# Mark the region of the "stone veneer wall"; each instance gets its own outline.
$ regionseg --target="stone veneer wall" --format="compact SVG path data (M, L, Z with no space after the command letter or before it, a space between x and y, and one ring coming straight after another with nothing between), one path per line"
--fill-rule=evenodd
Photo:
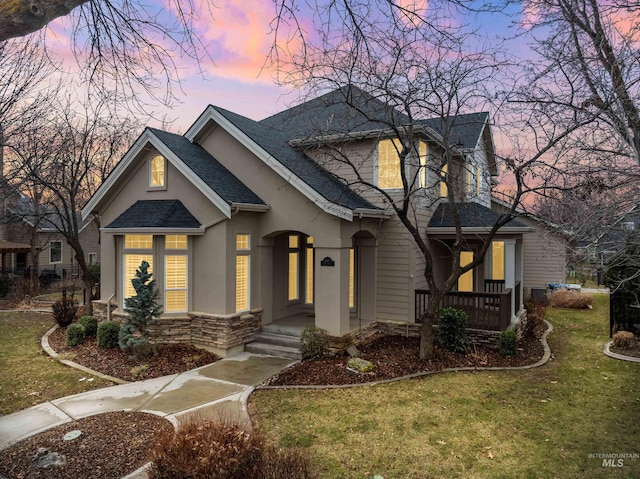
M171 317L162 317L155 320L149 328L150 339L154 342L161 343L185 343L212 347L226 350L251 342L256 334L260 331L263 309L256 309L249 312L226 315L221 315L197 312L188 313L187 316ZM101 321L105 321L107 317L107 304L103 301L93 301L94 315ZM121 322L126 315L121 312L113 312L116 306L112 304L112 319Z

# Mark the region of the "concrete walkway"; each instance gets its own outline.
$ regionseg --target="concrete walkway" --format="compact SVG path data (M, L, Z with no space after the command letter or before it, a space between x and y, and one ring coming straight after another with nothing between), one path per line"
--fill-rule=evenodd
M243 353L184 373L99 389L50 401L0 418L0 450L32 435L58 425L95 414L116 411L133 411L153 413L169 420L175 425L189 421L190 416L201 419L222 417L245 422L249 421L245 402L255 386L295 362L289 359L247 353Z

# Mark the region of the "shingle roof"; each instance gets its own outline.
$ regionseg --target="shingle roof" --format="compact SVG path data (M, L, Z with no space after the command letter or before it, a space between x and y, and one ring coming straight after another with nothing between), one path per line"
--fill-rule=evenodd
M400 125L408 122L407 116L387 104L355 86L349 85L303 103L264 119L260 121L260 124L288 132L289 139L309 138L314 136L351 133L375 130L383 130L388 129L390 125Z
M290 131L282 131L267 123L258 122L218 107L212 107L221 114L270 155L278 161L327 200L338 205L351 209L363 208L368 209L379 209L364 199L306 155L289 145L289 141L292 137Z
M264 205L264 201L243 183L210 154L199 145L191 142L183 136L152 128L147 128L177 156L199 177L224 200L229 203L251 204Z
M139 200L130 207L105 228L110 229L143 228L161 228L194 229L200 227L200 223L179 200Z
M480 227L483 228L491 228L500 218L501 214L487 207L473 202L467 203L457 203L456 207L459 214L461 227L466 228ZM438 206L428 224L428 228L449 227L455 227L455 224L450 203L446 202L442 202ZM513 219L505 225L511 228L518 228L529 229L529 227L516 219Z
M445 122L451 122L449 138L451 144L456 145L463 149L472 149L476 147L481 134L489 115L489 112L476 112L478 113L463 114L457 115L446 119L436 118L420 120L415 123L427 126L433 129L442 135L444 132Z

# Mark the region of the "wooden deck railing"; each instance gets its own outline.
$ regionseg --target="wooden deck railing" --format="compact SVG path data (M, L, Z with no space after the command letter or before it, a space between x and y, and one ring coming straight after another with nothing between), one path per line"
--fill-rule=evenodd
M468 316L468 327L478 329L504 331L510 324L513 313L511 309L511 301L512 289L495 292L466 292L454 291L450 292L441 300L439 308L450 307L465 311ZM431 296L430 291L426 290L415 290L415 302L416 322L421 322L421 317L425 312ZM516 303L519 306L520 282L517 282L515 287Z

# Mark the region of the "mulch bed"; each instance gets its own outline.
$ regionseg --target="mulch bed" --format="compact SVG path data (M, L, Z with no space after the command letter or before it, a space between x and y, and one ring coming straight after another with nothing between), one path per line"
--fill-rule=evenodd
M333 357L306 361L296 364L272 378L265 384L270 386L285 385L340 385L357 384L390 379L417 373L438 371L450 368L460 368L513 367L533 364L542 358L545 350L538 339L544 331L539 331L537 336L521 343L516 357L504 357L497 350L481 347L472 348L472 352L465 354L454 353L436 344L434 358L427 361L419 360L419 338L408 338L396 336L375 336L359 346L360 357L374 363L375 371L361 374L351 372L345 369L349 358L346 354Z
M132 358L118 348L110 349L98 348L95 338L88 337L81 345L71 348L66 345L66 329L58 328L49 337L49 343L53 350L60 354L64 354L65 358L107 375L129 381L139 381L182 372L212 363L221 358L215 354L191 345L177 344L167 344L159 345L159 352L157 356L142 360Z
M609 347L610 352L616 353L622 355L631 357L640 358L640 341L635 341L633 345L627 348L619 348L612 346Z
M0 452L0 476L9 479L66 479L70 478L97 479L113 479L120 478L132 472L148 462L149 451L159 434L173 431L173 425L168 421L153 414L126 412L112 412L92 416L55 427L24 440ZM65 456L66 464L44 468L34 468L31 463L40 448L46 448L51 453L58 453ZM65 434L78 429L83 433L74 440L66 441L62 438Z

